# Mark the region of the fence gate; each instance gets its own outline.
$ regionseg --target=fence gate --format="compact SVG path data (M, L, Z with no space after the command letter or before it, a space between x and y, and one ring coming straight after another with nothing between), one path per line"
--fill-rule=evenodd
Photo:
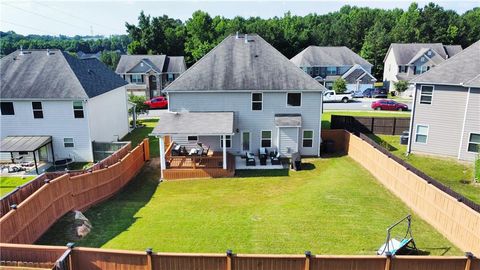
M94 160L96 162L100 161L106 158L121 148L125 145L129 143L127 142L97 142L93 141L92 144Z

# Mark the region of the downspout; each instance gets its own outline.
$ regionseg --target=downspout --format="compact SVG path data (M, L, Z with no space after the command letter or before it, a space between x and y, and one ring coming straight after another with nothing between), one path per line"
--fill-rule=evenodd
M322 138L321 133L322 129L322 125L323 107L323 90L320 94L320 120L318 132L318 157L322 156L321 155L321 151L320 150L322 142Z
M409 135L408 140L407 151L406 155L408 156L411 152L411 148L413 132L413 128L415 112L416 107L417 91L417 85L418 84L414 83L414 92L413 99L411 116L409 128Z
M460 144L458 153L457 158L458 159L460 160L462 150L463 146L463 142L466 122L467 113L469 104L471 89L469 86L467 97L465 109L463 122L462 129L460 137Z

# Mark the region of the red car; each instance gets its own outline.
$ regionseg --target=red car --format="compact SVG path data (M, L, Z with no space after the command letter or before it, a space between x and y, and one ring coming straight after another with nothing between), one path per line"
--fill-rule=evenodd
M372 109L377 110L389 110L402 111L406 111L408 110L408 106L406 104L395 102L397 101L391 100L381 99L383 100L379 100L372 102L371 107Z
M144 102L149 108L150 109L163 109L168 107L168 100L164 97L156 97Z

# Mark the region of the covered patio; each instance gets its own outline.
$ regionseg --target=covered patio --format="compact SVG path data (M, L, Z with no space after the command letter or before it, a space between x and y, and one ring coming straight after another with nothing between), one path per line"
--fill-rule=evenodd
M35 169L36 174L39 174L39 170L38 165L40 157L39 150L43 147L49 145L52 152L52 156L53 162L55 161L53 157L52 136L8 136L1 140L0 147L0 152L5 153L5 152L10 153L11 163L14 164L18 164L23 167L29 167L30 162L26 161L25 156L32 152L33 158L33 165ZM18 153L17 157L14 156L14 153Z
M235 172L235 160L234 156L227 152L226 140L227 142L227 136L234 136L234 112L169 112L161 115L159 122L150 135L159 137L161 179L201 178L214 177L226 177L233 176ZM192 136L197 138L216 137L223 141L221 151L212 150L209 146L197 141L193 144L187 144L180 142L176 142L175 137L185 137Z

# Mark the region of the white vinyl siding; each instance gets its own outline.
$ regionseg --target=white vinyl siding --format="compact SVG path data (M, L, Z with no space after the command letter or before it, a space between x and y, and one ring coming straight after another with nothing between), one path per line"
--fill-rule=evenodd
M299 129L296 127L282 127L280 128L279 129L279 145L280 143L279 150L280 154L286 156L291 156L292 153L298 152L298 147Z

